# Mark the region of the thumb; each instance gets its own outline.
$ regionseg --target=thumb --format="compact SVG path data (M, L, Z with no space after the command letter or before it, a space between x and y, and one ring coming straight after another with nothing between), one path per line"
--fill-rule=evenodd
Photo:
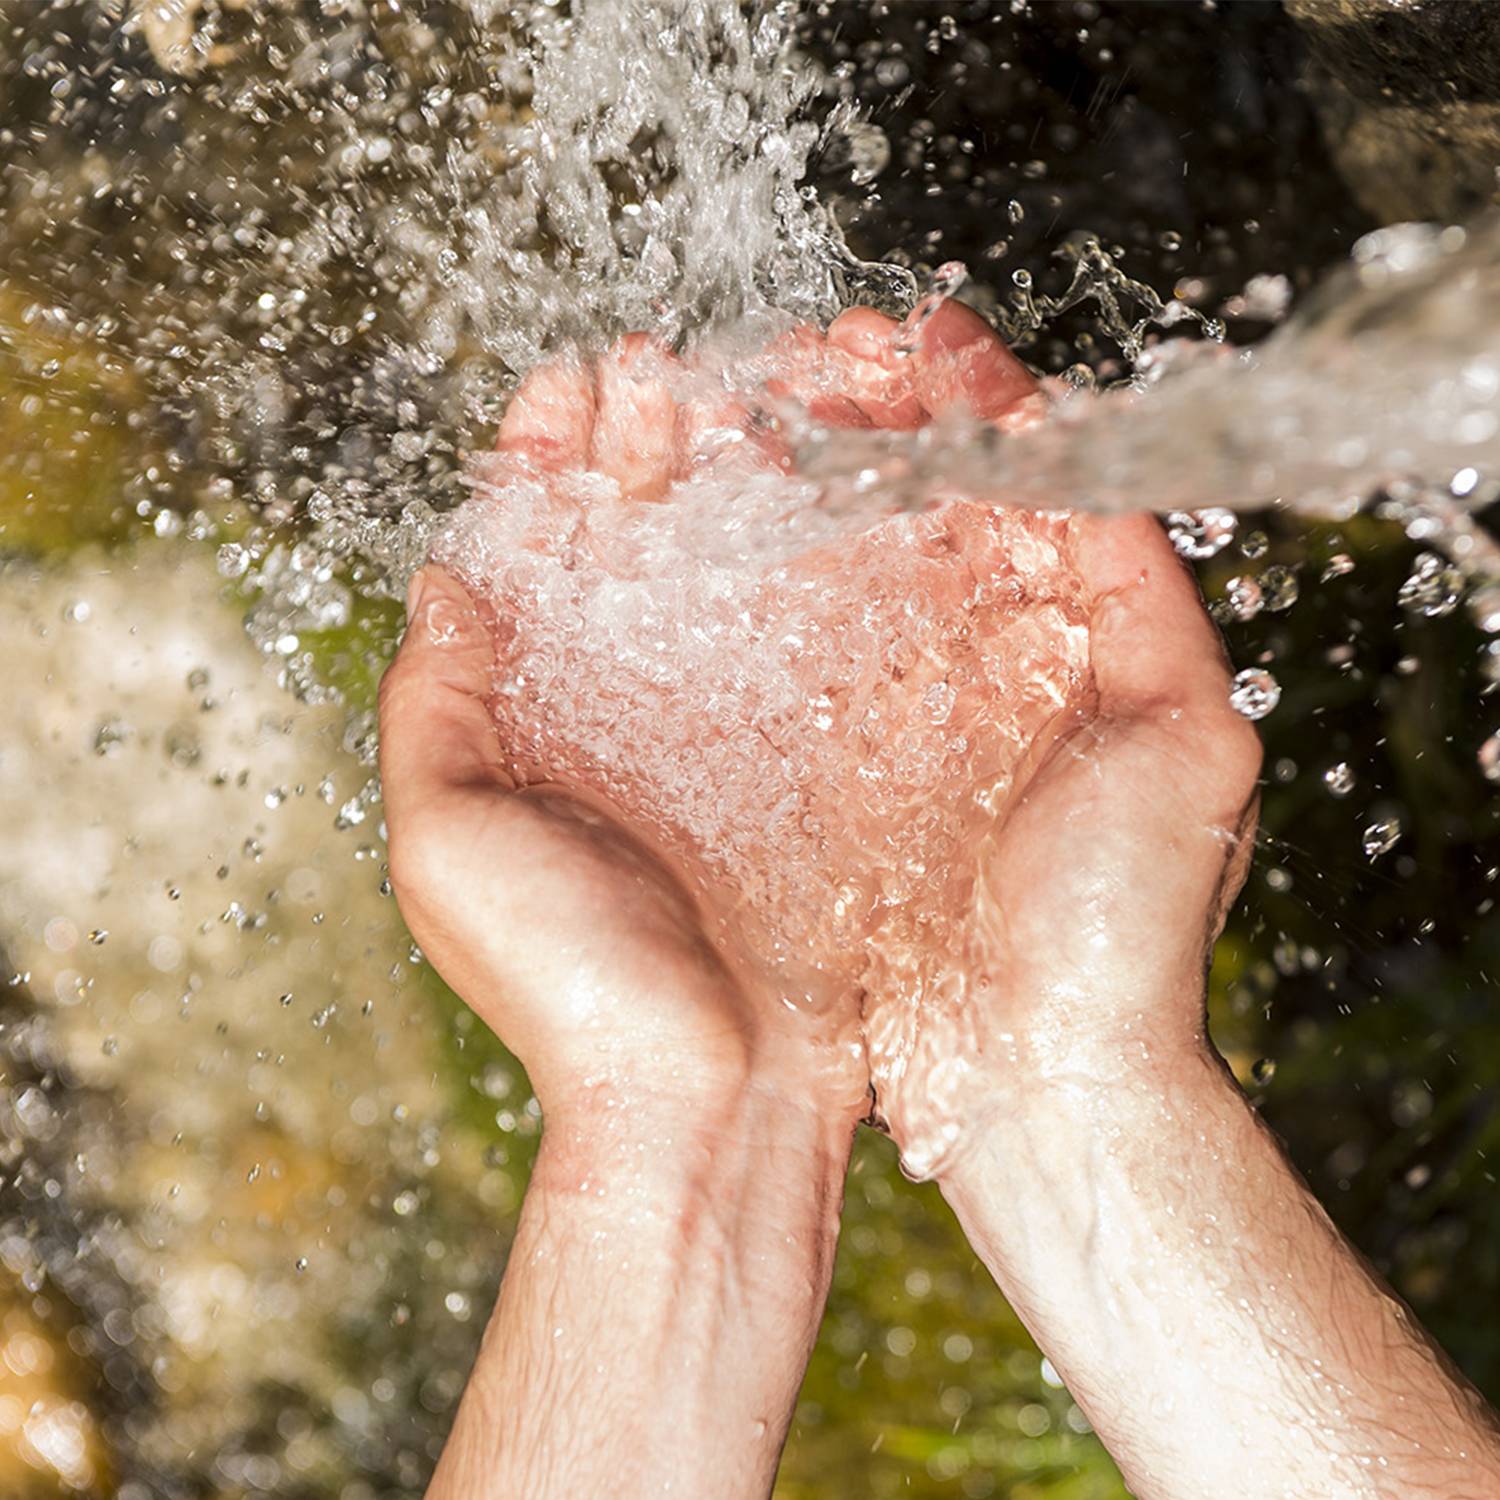
M430 564L415 574L408 591L408 625L400 650L382 680L380 691L380 768L388 828L395 837L417 810L450 791L480 784L510 785L486 701L494 658L494 645L467 590L449 572Z

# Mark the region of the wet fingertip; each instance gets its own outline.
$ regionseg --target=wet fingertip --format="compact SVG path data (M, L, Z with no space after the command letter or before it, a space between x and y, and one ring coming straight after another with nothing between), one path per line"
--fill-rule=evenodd
M948 300L923 318L921 306L908 318L905 326L915 332L918 350L934 353L966 348L975 344L1006 347L1000 335L980 313L957 300Z

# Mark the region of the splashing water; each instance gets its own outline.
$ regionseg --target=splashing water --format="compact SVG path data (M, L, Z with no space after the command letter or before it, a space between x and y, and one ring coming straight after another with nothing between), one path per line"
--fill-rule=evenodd
M956 262L927 276L853 257L834 214L878 183L892 145L792 44L792 7L630 0L533 11L463 0L463 45L439 49L417 8L215 6L185 1L186 30L152 36L166 75L118 66L123 40L71 72L38 39L26 76L55 102L54 125L11 147L15 244L78 230L56 288L0 286L0 331L38 344L26 401L67 385L47 340L86 336L133 418L153 406L166 435L132 476L125 503L154 536L134 564L142 591L174 602L145 634L174 692L152 719L104 671L139 606L98 584L87 690L111 712L38 710L37 746L64 721L92 773L88 878L114 895L80 900L76 941L41 956L34 982L73 1017L9 1032L43 1081L54 1073L37 1034L82 1035L87 1079L150 1078L195 1142L221 1139L250 1224L282 1175L255 1135L239 1136L206 1090L184 1109L177 1057L257 1077L364 1024L388 1077L327 1100L327 1135L391 1118L397 1143L358 1147L360 1180L394 1217L370 1233L369 1272L327 1291L339 1263L311 1239L270 1237L276 1320L295 1321L298 1277L339 1315L428 1329L485 1301L479 1226L457 1221L415 1314L395 1264L443 1249L427 1213L440 1130L424 1062L402 1065L349 985L386 998L418 956L395 952L392 907L376 898L379 795L368 715L312 710L321 741L344 749L303 782L319 746L282 752L281 710L215 637L211 688L178 656L213 605L211 580L188 589L191 543L211 545L254 640L304 699L339 696L309 641L349 631L437 545L519 622L496 711L519 751L626 806L698 876L734 940L761 950L789 999L812 1007L855 980L897 995L873 1038L888 1067L909 1053L918 1001L961 1029L963 1003L938 955L961 936L969 899L958 852L1009 785L1019 748L1085 681L1087 647L1058 521L1023 507L1170 511L1185 554L1263 556L1239 530L1238 511L1265 503L1338 518L1371 503L1429 550L1391 604L1422 625L1468 603L1480 628L1500 634L1492 546L1476 514L1496 493L1497 230L1403 226L1367 238L1346 270L1253 351L1221 348L1215 319L1122 270L1119 252L1085 236L1063 246L1061 283L1021 268L994 320L1025 354L1082 314L1119 356L1091 354L1049 385L1050 420L1019 436L948 421L911 436L831 432L788 409L775 412L802 468L800 482L706 476L662 508L594 513L583 542L480 458L515 382L541 360L640 328L691 354L727 389L758 378L756 350L796 322L823 323L852 300L933 312L967 283ZM191 1289L166 1302L114 1211L137 1139L96 1109L87 1169L110 1225L89 1262L75 1257L84 1173L38 1083L14 1100L36 1204L50 1175L67 1186L26 1273L54 1277L99 1325L98 1356L120 1366L105 1318L128 1295L141 1308L140 1409L158 1399L147 1361L198 1314ZM203 794L209 843L144 842L167 912L140 941L142 978L110 1000L144 916L98 832L133 814L148 776L192 777L195 755L260 780ZM268 1282L243 1280L224 1313L262 1353L265 1388L327 1389L328 1447L366 1442L374 1419L325 1369L288 1371L252 1314ZM329 825L363 842L344 980L328 981L308 872L340 891ZM468 1347L447 1320L432 1352L398 1345L376 1380L415 1413L401 1370L433 1368L420 1409L448 1409ZM1421 829L1362 803L1377 778L1339 760L1327 793L1349 800L1377 869L1397 868ZM276 1152L293 1164L323 1085L318 1053L270 1097ZM36 931L76 898L47 828L24 843L47 857L14 881L37 890ZM229 1374L197 1387L208 1463L238 1411ZM150 28L166 11L103 3L67 9L67 26ZM1264 568L1230 592L1240 621L1275 614L1287 590ZM422 1417L368 1462L416 1491ZM807 186L821 155L844 152L854 169L843 206ZM177 1195L215 1205L212 1149L148 1222L166 1227ZM205 1033L155 1051L160 1073L140 1069L161 1014L180 1012ZM1238 684L1244 711L1272 714L1281 686L1257 665ZM486 1073L486 1129L536 1124ZM83 639L77 601L57 583L34 616ZM1236 300L1279 323L1288 284L1263 277ZM230 683L240 745L195 725ZM942 1099L908 1167L925 1172L943 1149ZM234 1014L235 977L246 969L271 1019ZM221 1287L225 1272L206 1249L174 1278ZM253 1481L267 1459L227 1451L223 1479ZM128 257L95 253L117 219L133 225ZM56 158L70 129L87 139L76 169ZM1478 749L1480 773L1500 778L1500 738ZM982 503L934 508L934 490L956 486ZM251 151L280 163L274 187L246 165ZM205 979L164 989L163 973L195 964ZM683 746L685 726L731 731ZM465 1158L452 1177L496 1183ZM387 615L367 659L389 654ZM320 1185L305 1223L325 1223Z
M483 433L514 381L544 358L645 330L731 391L764 378L760 348L796 323L824 324L860 290L904 312L919 288L903 269L858 263L805 178L819 148L867 130L848 101L813 119L821 77L793 55L788 9L613 0L491 37L477 86L460 98L440 79L349 100L347 40L335 31L306 48L295 83L312 91L331 73L343 140L324 197L299 199L302 223L263 244L271 256L260 351L212 341L191 381L232 432L296 409L302 398L273 354L298 332L307 290L350 256L394 291L405 320L379 347L372 385L394 419L383 447L307 448L307 477L261 484L246 524L220 543L220 571L257 595L248 628L304 698L328 693L302 637L348 621L353 591L389 596L434 546L515 619L549 622L514 642L502 726L548 773L593 783L734 887L754 878L765 890L731 898L763 953L801 948L814 975L840 968L850 935L828 912L878 909L929 935L906 1002L940 985L943 924L968 898L936 887L912 905L910 865L962 844L975 808L995 807L1022 745L1079 691L1083 662L1076 586L1045 525L991 510L1175 510L1179 546L1209 557L1234 536L1234 510L1271 501L1342 516L1383 485L1382 505L1467 570L1488 565L1484 534L1467 519L1500 466L1492 404L1499 376L1483 333L1500 321L1495 231L1385 230L1360 242L1352 269L1259 349L1221 349L1222 324L1126 275L1095 238L1066 246L1068 284L1047 296L1020 270L1001 327L1023 347L1063 315L1090 305L1124 363L1074 371L1051 386L1051 418L1021 435L948 417L914 434L831 432L796 409L776 413L803 477L690 487L650 519L590 513L591 572L571 531L548 530L536 495L498 494L482 461L466 466L476 498L445 528L442 479L463 432ZM857 734L864 734L870 822L893 829L882 856L831 858L818 841ZM912 689L900 652L915 654L930 733L884 770L870 723L892 723ZM726 726L729 761L682 770L682 717ZM967 278L963 265L940 267L901 335L910 342ZM1273 675L1257 668L1237 678L1233 702L1252 718L1273 711L1281 691ZM997 643L1038 664L1045 636L1056 660L997 700ZM981 508L974 519L901 520L958 489ZM860 567L841 572L817 562L838 536L859 536ZM425 379L463 416L446 437L418 392ZM954 594L954 579L1007 580L1008 604ZM945 536L951 554L920 587L904 571ZM771 913L815 912L817 929L776 937ZM1269 576L1241 592L1241 611L1278 608ZM949 600L913 625L895 600ZM882 665L861 688L859 640ZM1208 342L1150 340L1193 324ZM371 186L397 160L407 169L391 190ZM788 977L788 995L808 996L823 980ZM947 811L921 813L940 786L953 794ZM595 703L568 696L567 682L591 682ZM729 767L756 768L741 797ZM776 752L749 755L741 729ZM741 683L735 714L714 710Z
M735 957L768 978L782 1002L854 1025L861 991L872 1073L881 1085L905 1075L919 1047L964 1049L966 947L975 939L977 842L987 834L1035 737L1087 691L1087 624L1064 521L961 503L889 520L852 540L810 501L814 494L743 443L677 481L659 501L632 500L605 476L579 471L546 479L503 457L439 539L438 556L487 601L497 622L493 709L510 765L523 781L560 783L605 803L671 858ZM913 1176L931 1173L958 1137L958 1101L934 1085L903 1124L903 1164Z
M806 411L779 418L807 483L774 470L708 467L675 484L661 504L637 505L597 475L554 489L503 464L480 468L475 496L437 540L438 555L489 600L499 621L494 714L522 774L581 788L649 831L696 887L725 939L770 973L786 1002L825 1010L855 990L867 994L866 1034L877 1081L900 1078L924 1044L961 1052L966 998L955 961L974 927L973 849L1004 800L1026 745L1087 691L1087 631L1062 532L1017 510L1180 509L1179 533L1206 558L1232 540L1235 508L1284 496L1319 513L1344 513L1377 484L1468 563L1459 523L1404 481L1409 473L1447 475L1493 458L1493 357L1473 330L1500 319L1500 273L1490 233L1436 235L1414 228L1361 241L1352 273L1253 357L1192 346L1147 347L1147 330L1194 316L1123 275L1095 241L1078 249L1070 286L1050 300L1019 280L1009 330L1020 337L1091 298L1129 363L1129 376L1100 396L1079 379L1057 392L1053 418L1021 434L957 418L907 433L830 431ZM622 256L611 206L589 175L643 125L638 109L595 136L579 121L577 84L603 66L586 28L575 37L568 87L537 87L537 145L576 241L593 246L592 274L568 289L583 319L563 326L585 347L634 325L696 350L700 380L741 391L765 334L837 305L827 221L806 218L768 286L756 257L692 217L701 204L649 203ZM952 1104L934 1089L903 1132L907 1170L930 1173L957 1137ZM755 156L709 154L708 177L673 108L654 138L677 154L671 182L694 191L755 166ZM894 340L895 356L912 356L929 321L965 282L964 266L947 263ZM1272 673L1253 667L1236 677L1230 701L1256 720L1275 710L1282 690ZM1296 599L1295 578L1268 569L1256 605L1281 611ZM732 180L723 197L765 207L764 181ZM669 256L660 225L673 237L697 230L696 260ZM698 122L713 140L725 107Z
M1131 378L1103 396L1060 392L1049 421L1015 437L965 423L909 435L853 434L807 445L798 458L812 475L825 479L838 505L851 508L847 473L879 472L885 482L880 502L920 506L936 484L956 484L989 504L1085 511L1255 509L1276 503L1315 516L1346 518L1368 503L1442 549L1467 573L1500 574L1500 550L1470 515L1500 495L1500 360L1493 337L1500 322L1500 217L1466 229L1411 225L1376 231L1357 244L1351 267L1331 280L1297 317L1258 347L1234 351L1177 343L1141 353Z

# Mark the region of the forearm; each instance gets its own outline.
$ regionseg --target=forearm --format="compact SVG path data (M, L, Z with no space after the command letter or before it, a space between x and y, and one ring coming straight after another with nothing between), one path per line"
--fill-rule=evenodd
M547 1126L497 1305L428 1500L557 1500L578 1495L697 1495L711 1474L716 1497L763 1497L769 1494L798 1388L815 1338L831 1270L850 1129L828 1128L800 1105L749 1088L701 1117L684 1118L674 1109L612 1110Z
M1232 1495L1245 1500L1324 1500L1331 1496L1465 1500L1500 1494L1500 1442L1488 1410L1337 1232L1219 1063L1203 1046L1173 1057L1036 1065L1002 1100L976 1145L941 1185L971 1239L1143 1500L1191 1500Z

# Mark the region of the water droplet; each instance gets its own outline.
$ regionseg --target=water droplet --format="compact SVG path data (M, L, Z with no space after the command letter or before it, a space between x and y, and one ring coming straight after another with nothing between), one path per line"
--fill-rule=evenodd
M1500 783L1500 731L1488 736L1478 751L1478 763L1485 778L1491 782Z
M102 756L114 756L122 744L133 732L130 726L118 718L110 718L103 721L97 726L94 737L93 746L95 753Z
M1024 205L1018 200L1013 198L1008 202L1007 211L1009 222L1013 225L1017 225L1024 221L1025 215Z
M1490 583L1480 587L1469 596L1468 605L1471 616L1477 628L1487 634L1500 634L1500 583Z
M1242 621L1248 621L1260 613L1264 603L1264 597L1261 585L1254 577L1237 576L1230 579L1226 586L1225 602L1232 618Z
M1271 673L1261 668L1251 668L1240 671L1234 678L1230 695L1231 706L1249 720L1258 720L1265 717L1275 708L1281 697L1280 685Z
M1269 547L1269 538L1263 530L1256 529L1246 533L1240 542L1240 550L1247 559L1255 560L1265 555Z
M1285 611L1295 603L1299 595L1299 585L1294 569L1280 565L1273 565L1266 568L1261 577L1265 608L1273 612Z
M851 180L857 185L867 185L883 172L891 159L890 142L884 131L870 122L862 122L850 127L847 136Z
M1172 252L1180 250L1183 242L1180 233L1169 230L1163 232L1159 237L1158 244L1165 250Z
M1212 507L1200 510L1172 512L1167 518L1168 535L1179 554L1190 559L1199 560L1212 557L1229 545L1235 536L1238 520L1234 513L1222 508Z
M1346 762L1341 761L1331 766L1324 772L1323 779L1330 793L1340 798L1348 795L1356 786L1356 776L1351 766Z
M1338 553L1329 558L1320 575L1320 582L1326 582L1353 571L1355 564L1353 559L1346 553Z
M224 543L219 549L217 555L217 569L221 576L230 579L241 578L248 570L251 560L248 550L239 543Z
M307 1257L303 1256L297 1258L294 1264L295 1270L299 1273L305 1272L308 1268L309 1262Z
M101 928L97 928L90 931L88 935L89 942L97 946L102 946L106 941L109 935L108 930Z
M1275 1075L1277 1065L1274 1059L1267 1057L1263 1057L1254 1061L1250 1069L1252 1078L1257 1084L1264 1085L1269 1083Z
M1398 592L1398 603L1403 607L1430 617L1449 615L1456 607L1463 592L1464 580L1462 573L1444 558L1434 553L1423 552L1416 559L1412 571Z
M1366 856L1372 859L1376 858L1390 851L1402 837L1403 829L1398 818L1391 817L1374 821L1363 832L1362 845Z

